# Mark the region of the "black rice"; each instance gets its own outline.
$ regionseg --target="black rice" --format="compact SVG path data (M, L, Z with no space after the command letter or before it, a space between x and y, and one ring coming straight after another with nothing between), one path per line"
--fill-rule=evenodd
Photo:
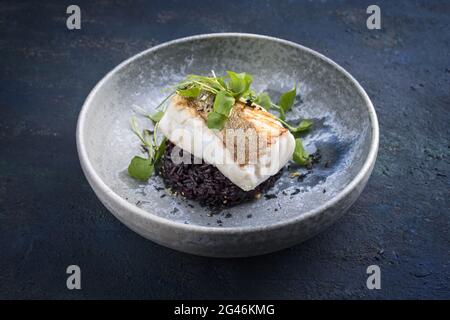
M281 171L257 186L254 190L244 191L234 184L219 171L216 167L203 162L200 164L194 164L192 155L191 158L191 164L176 164L171 160L171 155L174 144L167 140L165 152L161 160L161 164L159 172L165 183L168 188L188 199L194 200L209 207L228 207L258 198L266 191L273 187L276 181L281 176Z

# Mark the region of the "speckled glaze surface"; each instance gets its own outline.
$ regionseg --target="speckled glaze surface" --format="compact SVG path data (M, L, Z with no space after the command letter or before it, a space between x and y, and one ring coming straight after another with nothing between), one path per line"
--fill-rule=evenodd
M82 168L90 184L101 201L117 218L134 231L151 240L167 247L199 255L222 257L252 256L271 252L294 245L318 233L339 218L357 198L365 186L374 165L378 148L378 123L372 103L362 88L346 71L330 60L314 51L294 43L270 37L247 34L210 34L175 40L147 50L125 61L103 78L92 91L86 100L79 117L77 132L77 146ZM299 98L288 119L312 118L316 126L302 138L307 150L311 152L320 147L323 161L315 167L313 172L301 181L289 177L289 170L298 170L293 166L286 170L268 197L227 209L213 212L192 202L165 194L163 182L156 176L147 183L138 183L125 173L129 161L139 150L138 141L130 130L129 120L133 113L132 105L137 105L151 112L167 93L162 90L192 73L207 74L212 70L219 74L227 70L251 73L254 77L254 86L257 91L265 90L275 97L295 83L299 84ZM141 119L141 126L145 126L145 120Z

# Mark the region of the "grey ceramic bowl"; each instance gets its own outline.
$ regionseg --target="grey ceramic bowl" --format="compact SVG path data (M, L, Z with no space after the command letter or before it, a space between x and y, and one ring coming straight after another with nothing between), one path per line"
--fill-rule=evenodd
M104 77L89 94L79 115L77 131L77 144L80 161L86 177L99 199L120 221L139 234L157 243L178 250L199 255L221 257L238 257L264 254L295 245L316 234L338 219L358 197L368 180L376 159L379 138L377 118L372 103L363 89L351 75L331 60L312 50L291 42L260 35L228 33L195 36L164 43L143 52L123 62ZM267 197L221 211L212 212L193 202L167 195L160 177L154 177L147 183L140 183L127 176L126 169L131 158L138 153L140 143L128 127L134 104L151 111L166 94L162 89L177 82L189 74L209 74L213 69L218 75L229 69L254 75L254 86L258 91L267 90L274 97L298 81L300 96L289 119L314 118L315 127L303 139L308 151L321 148L322 162L301 181L290 177L290 172L299 169L294 166L284 169L284 174Z

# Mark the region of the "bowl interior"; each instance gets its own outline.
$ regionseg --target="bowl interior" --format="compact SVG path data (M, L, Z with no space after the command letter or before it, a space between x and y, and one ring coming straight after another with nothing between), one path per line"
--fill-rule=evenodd
M351 79L332 65L309 50L267 38L228 35L180 41L148 51L118 68L99 86L86 108L86 120L82 137L85 142L88 159L96 172L106 185L127 201L147 211L149 215L155 215L181 223L222 228L228 227L265 226L296 217L325 203L345 188L361 169L369 152L372 133L368 108L363 97ZM251 73L254 78L254 86L257 91L267 91L276 99L280 92L289 89L298 82L299 97L287 120L314 119L314 128L303 137L306 149L312 153L318 147L322 155L321 162L302 180L291 177L290 172L306 170L292 165L285 169L281 178L270 193L258 200L231 208L213 212L207 208L200 207L197 203L168 195L160 178L155 176L147 183L140 183L129 177L126 170L131 158L139 153L139 142L130 129L129 121L134 114L132 106L136 105L150 112L169 93L163 89L178 82L188 74L209 74L212 70L221 75L227 70ZM142 128L150 124L143 118L139 118Z

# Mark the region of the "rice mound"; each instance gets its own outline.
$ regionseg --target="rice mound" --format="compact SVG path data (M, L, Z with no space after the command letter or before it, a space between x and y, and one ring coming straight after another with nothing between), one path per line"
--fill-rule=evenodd
M159 170L159 174L163 179L167 187L188 199L196 201L202 205L210 207L229 207L241 203L252 200L261 196L261 194L273 187L275 183L280 176L282 170L259 185L253 190L245 191L234 184L227 178L214 166L206 163L202 159L202 164L194 164L192 154L191 157L191 164L176 164L172 161L171 156L172 151L175 145L169 141L167 141L165 152L161 160L161 164Z

